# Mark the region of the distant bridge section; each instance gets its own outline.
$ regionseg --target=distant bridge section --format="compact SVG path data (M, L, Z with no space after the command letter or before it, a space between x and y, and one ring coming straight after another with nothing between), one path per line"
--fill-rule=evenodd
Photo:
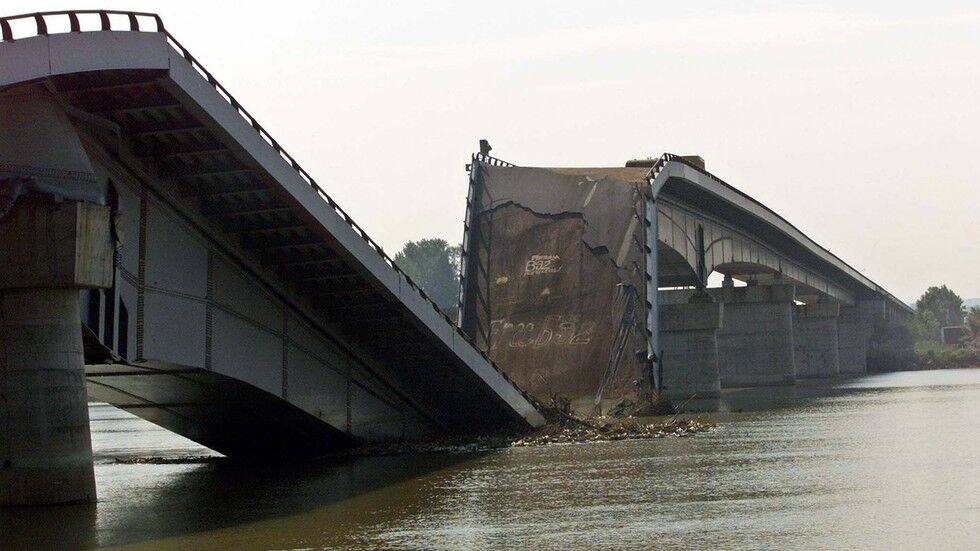
M644 384L676 394L717 397L722 387L793 383L799 378L862 374L883 355L904 347L901 321L912 313L909 307L768 208L705 170L703 159L670 154L626 163L626 167L523 167L491 157L484 151L473 156L470 173L461 306L463 328L528 390L542 396L561 394L571 398L580 411L606 411L636 398ZM710 273L725 275L723 288L707 289ZM736 279L750 286L748 290L733 287Z
M658 240L669 249L661 266L662 286L683 285L706 285L706 278L713 271L759 283L771 283L776 274L797 284L797 298L805 302L816 301L822 296L833 298L847 305L853 305L860 299L883 298L897 311L909 312L908 306L813 240L772 210L682 156L667 154L658 159L649 161L651 168L635 167L646 171L658 203ZM643 161L630 161L632 166L648 163ZM681 258L687 268L676 266Z

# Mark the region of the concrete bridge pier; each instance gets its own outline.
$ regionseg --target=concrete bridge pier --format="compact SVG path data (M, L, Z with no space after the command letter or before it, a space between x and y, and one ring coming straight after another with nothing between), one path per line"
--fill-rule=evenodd
M853 306L841 306L838 324L839 334L840 374L845 375L862 375L868 373L868 361L872 337L875 333L876 327L882 322L884 314L884 301L878 300L862 300Z
M793 321L795 365L797 378L832 378L839 374L840 366L838 329L839 303L828 302L795 306Z
M660 341L664 354L664 383L668 395L675 401L685 400L693 396L699 399L720 397L721 384L718 359L717 332L721 325L722 307L708 296L702 297L694 296L686 303L661 304L660 309Z
M782 385L794 384L796 376L794 353L793 311L795 292L795 286L791 284L775 284L740 287L726 286L709 290L718 302L723 303L723 320L717 336L721 383L722 387Z
M112 262L108 208L86 202L31 202L22 197L0 221L0 506L22 506L94 501L96 497L84 370L84 360L79 309L79 289L111 286Z

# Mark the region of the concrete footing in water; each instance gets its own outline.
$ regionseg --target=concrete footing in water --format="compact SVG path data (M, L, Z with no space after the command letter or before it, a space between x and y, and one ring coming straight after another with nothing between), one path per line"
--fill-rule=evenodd
M764 285L708 289L715 299L723 304L723 323L717 334L721 387L732 387L793 384L796 378L794 357L793 314L795 287L790 284Z
M830 302L805 305L797 305L794 309L793 325L794 337L794 357L797 378L829 378L837 376L840 368L838 330L839 303Z
M660 316L660 340L664 353L663 384L666 388L667 394L675 402L692 398L718 398L721 388L717 343L717 331L721 324L722 307L708 298L708 302L702 301L661 305Z
M874 330L874 318L872 313L859 304L851 307L842 305L838 319L839 349L839 371L841 375L862 375L867 373L867 361L869 342Z
M96 495L84 373L84 358L78 300L80 289L110 286L112 261L109 231L109 209L98 205L74 202L17 204L0 222L0 413L0 506L42 505L95 500Z

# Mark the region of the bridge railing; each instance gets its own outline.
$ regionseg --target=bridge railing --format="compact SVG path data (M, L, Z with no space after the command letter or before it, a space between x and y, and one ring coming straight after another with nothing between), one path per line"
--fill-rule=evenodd
M518 167L514 164L483 153L475 153L471 155L473 163L479 162L493 166L500 167ZM469 171L472 165L466 166Z
M70 32L107 31L113 30L132 31L166 32L160 17L154 13L111 10L73 10L65 11L40 12L10 16L0 18L0 36L4 42L11 42L22 38ZM152 31L143 25L141 21L152 22L155 27ZM15 29L20 31L21 36L15 36Z
M85 32L118 31L163 33L169 43L238 113L299 175L368 245L390 267L405 278L408 284L467 342L506 380L527 399L537 405L537 401L519 387L491 360L486 352L478 347L473 338L461 330L455 323L408 274L404 272L376 241L358 224L351 217L279 143L191 53L174 37L166 29L160 16L155 13L112 10L69 10L31 13L0 18L0 37L3 42L12 42L25 38L55 34ZM151 28L140 22L153 23Z
M516 165L481 152L472 154L470 163L465 165L466 172L470 174L468 191L466 201L466 210L463 221L463 237L461 242L459 275L459 289L457 303L458 312L457 319L457 325L462 326L462 319L467 281L468 267L468 260L470 255L469 244L469 235L474 214L472 211L478 198L475 195L475 185L477 172L473 171L475 166L479 163L497 167L509 167L516 168Z

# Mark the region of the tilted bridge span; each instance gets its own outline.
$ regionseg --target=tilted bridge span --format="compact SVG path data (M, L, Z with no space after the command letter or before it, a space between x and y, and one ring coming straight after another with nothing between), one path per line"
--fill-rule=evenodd
M7 396L30 427L5 437L8 468L0 476L0 505L94 498L84 383L81 378L82 338L73 337L71 319L84 322L84 372L89 394L229 455L317 455L369 442L523 430L545 422L533 402L497 368L205 68L148 13L77 11L0 18L0 182L4 199L0 229L0 298L3 304ZM71 303L81 288L80 310Z

